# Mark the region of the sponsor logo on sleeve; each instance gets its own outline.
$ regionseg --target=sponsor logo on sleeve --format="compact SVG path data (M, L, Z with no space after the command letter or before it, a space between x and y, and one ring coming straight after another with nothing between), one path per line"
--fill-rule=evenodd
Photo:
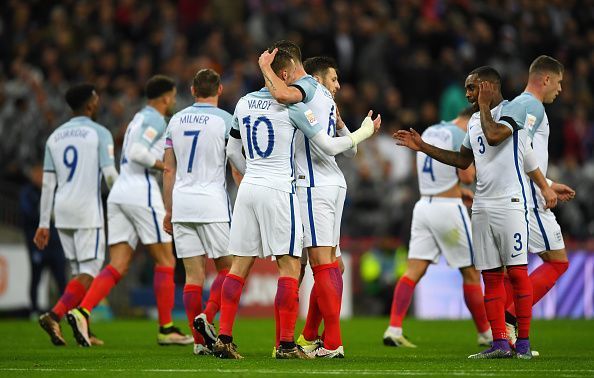
M308 109L308 110L304 112L304 114L308 121L311 126L318 124L318 122L312 110Z
M109 144L107 147L108 156L110 159L114 159L114 146L113 144Z
M152 143L158 134L157 130L156 129L152 127L148 127L143 134L143 139L144 139L150 143Z
M531 132L534 127L536 122L536 116L535 116L531 114L527 114L525 125L525 128Z

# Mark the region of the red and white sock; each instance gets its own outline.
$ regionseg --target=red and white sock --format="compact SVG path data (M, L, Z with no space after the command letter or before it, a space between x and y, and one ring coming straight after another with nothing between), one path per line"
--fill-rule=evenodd
M471 314L477 330L479 333L483 333L489 330L490 328L485 309L482 289L480 284L464 284L463 289L465 302Z
M396 285L394 290L390 319L390 326L401 328L403 320L407 312L411 302L416 283L406 276L402 276Z
M302 333L305 339L309 341L315 341L319 336L319 327L323 319L322 314L318 305L318 297L316 288L317 284L314 282L310 295L307 317L306 318L306 322Z
M526 264L521 266L511 266L507 268L507 272L514 290L514 301L518 331L518 338L528 338L529 336L530 326L532 314L533 296L533 291L532 284L527 273L527 268Z
M167 267L159 266L154 268L154 288L159 319L159 325L162 327L166 327L172 324L172 312L174 305L174 293L175 289L174 276L174 267Z
M286 342L294 342L294 331L299 307L298 300L299 302L298 288L299 284L297 279L290 277L280 277L278 280L276 297L275 298L275 305L278 309L278 319L277 326L281 329L278 331L279 335L279 343Z
M485 286L485 290L484 303L487 316L491 327L493 338L495 340L507 340L507 334L505 324L505 320L504 307L506 298L506 294L504 284L504 272L482 272L483 281Z
M107 265L93 281L90 287L79 306L89 313L96 307L98 303L108 295L111 290L121 279L121 275L112 265Z
M200 285L186 284L183 291L183 301L190 328L192 332L195 344L204 344L204 340L201 334L194 329L193 324L194 318L201 313L202 307L202 293L203 289Z
M221 294L222 286L226 276L229 272L228 268L223 270L219 271L216 277L211 286L210 291L209 298L204 312L206 316L209 323L212 323L216 315L220 308L221 302Z
M244 279L233 274L227 274L222 286L221 296L220 317L220 330L219 334L231 337L232 335L233 324L235 319L238 308L243 287L245 283Z
M337 262L329 264L324 264L313 267L314 277L316 288L318 305L324 320L324 345L326 349L333 350L342 345L340 326L340 312L341 308L343 284L342 276Z
M75 278L74 277L67 285L63 294L53 308L52 311L54 313L61 319L66 313L77 306L83 298L87 290L82 283Z

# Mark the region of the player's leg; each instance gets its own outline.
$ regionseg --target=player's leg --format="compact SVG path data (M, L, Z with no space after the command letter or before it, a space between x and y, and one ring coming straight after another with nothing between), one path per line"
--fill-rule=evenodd
M439 258L439 249L431 230L430 218L436 216L433 213L433 206L428 202L421 200L414 206L411 230L411 235L407 265L404 275L399 279L394 288L393 297L390 314L390 323L383 336L383 345L390 346L417 347L403 336L402 325L403 320L409 308L412 298L415 286L423 276L431 262L437 262Z
M203 254L199 256L188 257L182 258L186 274L186 279L183 291L183 301L190 329L191 329L194 341L194 354L210 354L210 350L206 346L204 338L194 327L194 319L202 312L202 296L205 277L205 270L206 258Z
M487 318L484 302L483 291L480 282L480 273L472 266L459 268L463 278L463 292L466 305L474 321L478 334L477 340L480 346L490 346L493 340L489 322Z

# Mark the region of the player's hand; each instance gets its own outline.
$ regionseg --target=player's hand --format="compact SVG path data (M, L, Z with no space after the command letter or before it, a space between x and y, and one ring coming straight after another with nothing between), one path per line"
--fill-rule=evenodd
M47 228L38 228L34 236L33 241L36 246L39 250L44 250L46 247L49 241L50 236L49 229Z
M375 133L377 133L379 130L381 126L381 116L379 113L375 119L372 118L373 114L373 110L369 110L367 117L371 118L373 122L374 132Z
M172 216L170 212L166 212L163 222L163 227L164 231L170 235L173 235L173 231L172 224L171 220Z
M480 106L482 105L489 106L491 102L495 95L496 91L495 84L485 81L479 82L479 86L478 105Z
M339 130L340 130L346 126L340 115L338 108L337 106L336 108L336 129Z
M557 195L554 190L550 187L547 187L546 189L542 191L542 194L545 200L545 209L547 209L554 208L557 204Z
M413 128L409 128L410 131L404 130L399 130L393 134L393 139L395 139L397 145L404 146L409 148L415 151L421 151L423 142L421 137Z
M474 192L466 188L460 188L461 190L462 200L465 206L469 208L472 206L474 197Z
M266 67L271 65L278 50L278 48L276 48L271 51L273 52L268 52L268 50L265 50L260 56L258 60L259 67L261 68Z
M558 200L565 202L569 201L575 198L575 190L568 186L563 184L554 182L551 186L551 189L557 194Z

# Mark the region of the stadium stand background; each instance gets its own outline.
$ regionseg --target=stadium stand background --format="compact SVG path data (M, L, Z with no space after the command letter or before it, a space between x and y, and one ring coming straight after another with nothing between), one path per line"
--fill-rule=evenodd
M7 1L0 3L0 242L23 242L18 194L42 163L44 142L53 129L70 116L62 95L71 83L90 80L99 88L102 106L97 120L111 130L119 150L127 123L143 103L143 83L154 73L168 74L178 81L178 109L192 103L188 88L193 74L201 67L211 67L221 73L225 89L219 106L232 113L238 98L263 84L256 60L271 41L285 37L301 44L304 57L329 54L339 61L341 89L336 97L343 119L353 129L370 108L383 115L382 135L361 146L355 160L340 159L349 187L343 222L344 248L361 252L371 247L391 251L408 240L412 208L418 196L412 152L394 146L390 136L396 129L413 127L420 131L433 123L454 118L456 113L467 105L462 84L467 72L480 65L493 65L503 74L503 95L510 100L523 90L529 63L540 54L549 54L566 64L562 94L553 104L546 106L551 126L549 177L573 186L577 192L576 199L555 209L570 248L594 251L594 44L594 0L511 1L429 0L385 1L257 0L235 1L178 0L56 1ZM141 268L133 277L142 280Z

